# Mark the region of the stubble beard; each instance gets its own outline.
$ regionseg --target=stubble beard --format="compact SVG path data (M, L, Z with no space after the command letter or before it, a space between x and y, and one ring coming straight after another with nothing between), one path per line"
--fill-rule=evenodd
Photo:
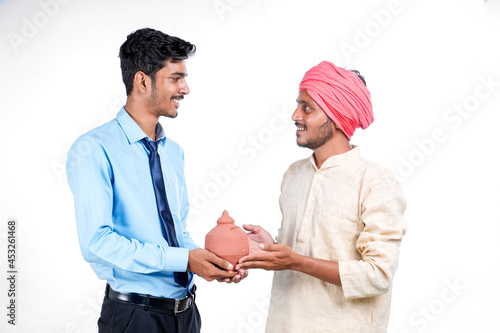
M328 118L317 130L317 134L318 134L316 138L310 139L303 143L300 143L297 139L297 145L300 147L308 148L312 150L316 149L322 146L333 137L332 120Z
M163 116L171 118L176 118L178 114L177 110L174 107L175 113L176 114L172 115L172 112L167 109L161 107L161 102L165 99L164 96L160 96L157 91L155 82L153 80L152 89L152 93L149 99L149 103L154 107L156 115L161 116ZM172 103L171 99L168 103Z

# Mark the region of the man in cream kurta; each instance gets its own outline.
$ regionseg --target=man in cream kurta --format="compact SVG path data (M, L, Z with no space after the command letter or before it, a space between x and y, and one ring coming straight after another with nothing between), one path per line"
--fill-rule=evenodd
M346 153L329 157L318 170L313 157L296 162L290 166L283 178L280 204L283 215L283 221L277 242L288 246L301 255L338 262L341 283L341 287L293 270L283 270L275 273L273 284L267 332L385 332L389 316L392 278L396 270L400 243L405 225L403 219L405 200L397 181L384 169L362 158L358 146Z
M369 95L363 80L354 73L324 62L310 70L302 80L297 109L292 116L297 126L297 143L314 151L311 157L293 163L286 172L282 181L280 203L283 218L277 244L273 244L271 235L259 226L245 225L251 242L260 243L261 253L253 253L241 260L240 268L259 268L275 270L266 332L280 333L293 332L386 332L389 318L392 282L398 263L400 242L406 230L403 215L406 204L400 185L392 174L380 166L363 158L358 147L351 145L349 141L356 127L366 128L373 120ZM324 91L325 82L334 87L332 91L357 98L350 102ZM326 73L331 76L322 76L317 90L318 74ZM343 108L343 115L336 111Z

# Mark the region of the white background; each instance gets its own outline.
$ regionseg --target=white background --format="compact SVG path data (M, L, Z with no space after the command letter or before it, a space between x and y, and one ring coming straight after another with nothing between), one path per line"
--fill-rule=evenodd
M152 27L195 43L198 53L187 61L191 93L182 103L177 119L161 119L168 136L184 147L192 211L188 226L199 245L225 208L239 225L246 223L260 224L275 234L280 223L278 200L281 177L290 163L311 153L295 146L294 123L289 119L294 109L299 83L306 70L323 60L362 71L371 92L376 122L365 131L358 130L350 141L360 146L364 156L388 168L400 178L408 201L406 219L409 230L402 243L399 269L395 277L389 332L490 332L498 330L499 268L496 250L500 241L498 135L500 96L500 4L494 0L307 1L263 0L176 1L28 1L0 0L0 268L0 332L95 332L105 283L98 280L88 264L82 258L78 247L72 198L64 171L67 150L78 136L114 117L125 100L117 50L129 33L141 27ZM253 270L249 278L237 286L197 280L199 291L197 300L203 319L203 332L263 332L273 273ZM16 327L7 324L7 219L18 219L18 267ZM226 171L228 165L238 165L231 176Z

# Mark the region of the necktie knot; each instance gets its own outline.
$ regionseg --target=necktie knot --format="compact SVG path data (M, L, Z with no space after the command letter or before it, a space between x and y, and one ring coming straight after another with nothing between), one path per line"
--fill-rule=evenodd
M150 153L156 153L158 148L158 142L149 140L145 139L147 138L142 139L142 140L145 146Z

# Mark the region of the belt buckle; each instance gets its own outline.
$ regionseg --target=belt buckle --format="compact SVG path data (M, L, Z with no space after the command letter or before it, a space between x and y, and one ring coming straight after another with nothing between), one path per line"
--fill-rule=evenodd
M186 297L175 299L174 308L174 310L173 310L175 314L181 313L189 306L189 302L190 298L191 297L187 296ZM181 305L184 304L186 305L180 310L179 309L179 305Z

